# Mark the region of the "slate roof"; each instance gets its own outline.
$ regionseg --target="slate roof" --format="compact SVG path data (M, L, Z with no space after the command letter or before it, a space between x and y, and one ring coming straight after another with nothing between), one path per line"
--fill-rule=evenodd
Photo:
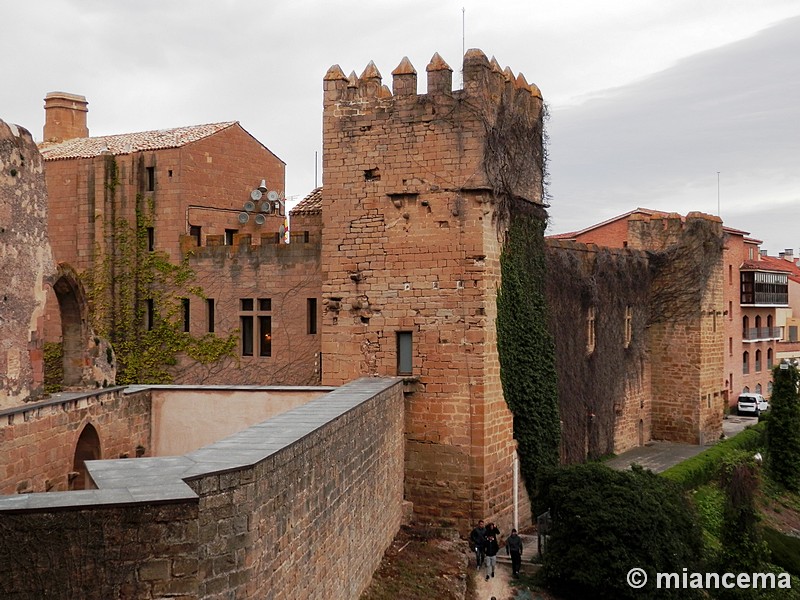
M106 148L113 155L124 155L139 151L147 151L181 147L212 135L239 123L232 121L227 122L181 127L151 131L104 136L71 139L60 142L46 142L41 144L39 148L44 160L52 160L96 157Z
M290 211L290 216L303 215L321 214L322 210L322 187L317 187L311 192Z

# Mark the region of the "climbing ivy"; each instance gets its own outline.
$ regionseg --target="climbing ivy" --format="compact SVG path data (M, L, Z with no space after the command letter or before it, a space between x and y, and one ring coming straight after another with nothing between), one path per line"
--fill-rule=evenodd
M560 424L558 406L558 389L553 340L548 328L548 311L544 294L545 261L543 236L545 221L532 203L520 204L510 222L506 240L500 260L502 281L497 298L497 341L504 397L513 415L514 436L518 443L521 469L528 490L532 498L539 472L544 467L557 465L559 460Z
M195 275L185 257L176 265L165 252L148 250L148 229L153 224L155 209L153 201L139 194L136 198L135 223L114 215L106 222L106 243L96 247L94 267L83 275L89 296L94 330L111 341L115 353L118 384L141 383L159 384L172 382L178 355L182 353L203 364L213 363L226 356L232 356L238 340L234 332L224 339L210 333L197 337L183 331L182 299L192 297L204 298L202 289L192 285ZM118 179L116 162L109 156L106 171L106 191L110 198L109 206L116 206L115 196ZM148 322L148 301L153 302L153 322Z
M45 393L50 394L59 392L63 390L64 371L63 366L63 345L59 342L45 342L43 349L44 375L44 389Z

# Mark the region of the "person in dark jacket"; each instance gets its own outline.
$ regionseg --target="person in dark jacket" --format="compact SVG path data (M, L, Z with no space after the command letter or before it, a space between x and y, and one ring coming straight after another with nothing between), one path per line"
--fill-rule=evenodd
M518 534L516 529L512 529L510 536L507 538L505 546L507 554L510 555L512 564L512 572L514 577L519 577L521 566L521 560L523 548L522 540Z
M496 556L499 550L499 546L495 535L487 531L487 535L484 544L484 560L486 567L486 580L495 576L495 572Z
M479 520L478 524L472 531L470 535L470 542L476 556L476 568L479 570L483 563L483 548L485 540L486 529L483 520Z

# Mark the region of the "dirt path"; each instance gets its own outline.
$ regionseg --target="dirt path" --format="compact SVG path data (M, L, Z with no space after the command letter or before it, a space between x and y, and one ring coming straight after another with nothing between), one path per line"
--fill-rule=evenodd
M509 565L505 564L497 564L495 571L495 577L485 581L486 574L484 567L477 571L472 560L470 568L472 575L475 579L475 585L477 600L490 600L493 596L498 600L512 600L514 596L514 592L509 583L511 576L511 570Z

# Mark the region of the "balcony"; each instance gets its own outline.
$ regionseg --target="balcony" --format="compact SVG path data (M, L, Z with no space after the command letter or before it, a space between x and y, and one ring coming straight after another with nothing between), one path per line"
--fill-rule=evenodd
M757 328L748 328L743 331L743 342L751 342L773 340L783 340L783 327L759 327Z

